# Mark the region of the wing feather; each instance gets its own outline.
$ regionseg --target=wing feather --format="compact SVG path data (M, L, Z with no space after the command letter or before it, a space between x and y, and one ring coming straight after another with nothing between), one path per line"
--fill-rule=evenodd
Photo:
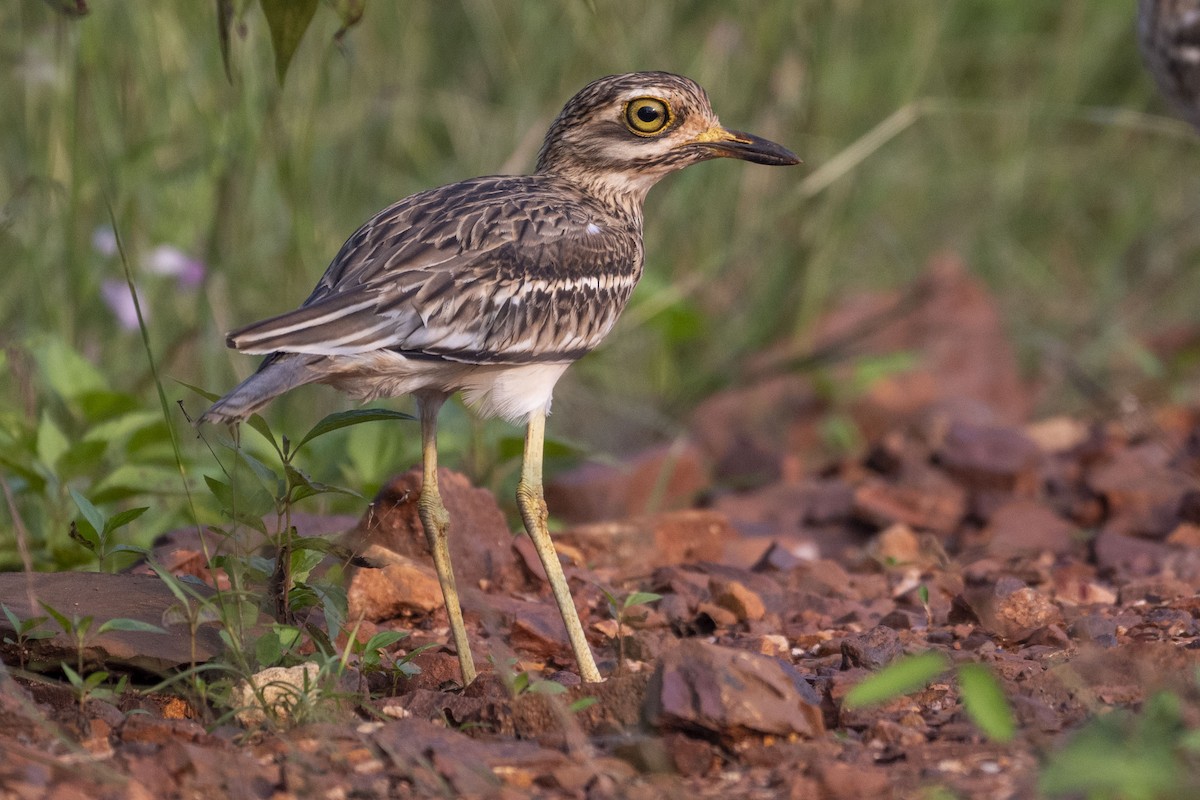
M615 323L642 271L640 217L620 218L564 183L538 176L483 178L421 193L386 208L349 238L302 307L230 333L229 346L248 353L292 352L325 355L352 355L382 349L472 363L502 364L575 359L597 345Z

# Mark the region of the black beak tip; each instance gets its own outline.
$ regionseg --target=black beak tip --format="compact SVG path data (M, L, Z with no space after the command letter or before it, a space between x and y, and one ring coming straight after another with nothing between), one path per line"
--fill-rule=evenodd
M729 131L736 139L721 143L722 154L750 162L770 166L786 166L799 165L802 161L792 151L767 139L739 131Z

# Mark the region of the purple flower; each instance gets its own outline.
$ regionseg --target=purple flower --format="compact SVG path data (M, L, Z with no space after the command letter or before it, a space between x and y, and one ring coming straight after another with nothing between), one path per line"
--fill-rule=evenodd
M118 251L116 234L111 227L105 226L99 226L93 232L91 239L92 246L96 252L106 257L113 257Z
M102 299L116 318L121 327L127 330L138 330L139 324L136 310L127 282L115 279L106 279L101 284L100 291ZM149 311L139 291L138 300L142 310L143 316L148 322L149 316Z
M144 269L153 274L174 277L182 288L193 288L202 283L206 274L206 266L203 261L191 257L176 247L169 245L159 245L152 250L143 262Z

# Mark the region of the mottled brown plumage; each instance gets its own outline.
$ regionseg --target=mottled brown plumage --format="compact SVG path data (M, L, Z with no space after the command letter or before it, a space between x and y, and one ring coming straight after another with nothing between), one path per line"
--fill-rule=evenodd
M1200 131L1200 0L1140 0L1138 7L1138 22L1139 44L1146 64L1163 94L1187 121Z
M591 83L569 101L549 129L533 175L477 178L412 195L380 212L348 239L302 307L230 333L227 343L241 352L268 355L258 371L209 408L200 421L237 422L292 388L314 382L330 384L360 398L414 394L422 419L425 482L419 506L445 597L465 682L472 680L474 669L445 545L448 518L436 491L436 412L449 395L459 391L482 415L495 415L529 425L518 500L527 528L544 563L585 681L600 680L546 528L541 483L543 428L555 383L570 364L600 344L622 313L643 270L642 205L649 188L671 171L714 157L731 157L769 165L798 164L793 154L774 143L721 127L702 88L685 78L660 71L606 77Z

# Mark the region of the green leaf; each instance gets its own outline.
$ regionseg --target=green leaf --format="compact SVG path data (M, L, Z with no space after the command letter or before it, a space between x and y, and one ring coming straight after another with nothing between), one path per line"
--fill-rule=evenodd
M255 641L254 648L255 659L260 667L269 667L278 664L283 654L283 648L278 637L272 632L266 632Z
M159 417L158 412L136 411L140 406L138 399L130 394L105 389L82 392L75 399L84 417L90 422L101 424L127 415L136 414Z
M529 687L529 692L533 694L556 695L566 693L567 687L553 680L538 680L531 683Z
M244 517L259 519L275 509L274 497L260 484L244 476L233 486L214 477L205 475L205 481L213 495L221 505L223 510L240 520Z
M578 713L594 705L599 701L599 697L588 695L580 698L569 704L567 708L569 712L573 714Z
M656 593L640 591L632 593L626 597L623 603L623 609L627 609L638 606L654 602L662 599L662 595Z
M42 607L56 622L65 633L72 634L74 630L75 624L75 620L69 620L66 616L43 601L38 601Z
M129 524L144 514L150 507L136 507L116 513L105 522L103 532L105 536Z
M282 451L278 442L265 419L259 414L253 414L245 423L270 443L275 451L282 457Z
M957 674L961 697L966 711L974 723L993 741L1008 742L1014 737L1016 725L1012 710L1002 689L991 670L981 664L966 664L959 667Z
M848 692L843 703L849 710L886 701L922 688L947 669L950 664L948 657L934 650L899 659L864 680Z
M65 662L62 662L60 666L63 672L66 676L71 684L77 689L83 690L84 682L81 676Z
M161 414L157 411L136 411L118 415L100 422L91 427L83 437L85 441L94 441L109 442L123 438L137 431L161 422Z
M102 373L89 361L60 339L53 337L48 337L34 343L31 349L39 370L52 391L58 396L68 400L73 400L87 393L108 390L108 384Z
M214 402L220 398L219 394L207 390L186 382L176 379L176 383L177 383L204 398L210 402Z
M113 618L101 624L97 631L99 633L110 631L148 632L155 633L167 633L161 626L141 620L129 618Z
M104 531L106 533L105 518L101 511L85 497L73 488L70 488L69 493L85 519L97 533Z
M22 632L22 622L18 616L4 603L0 603L0 609L7 619L14 632Z
M104 441L76 441L69 446L67 450L60 455L54 468L60 481L66 482L76 478L88 479L97 474L103 474L103 460L109 444Z
M137 494L142 495L151 493L172 494L179 493L183 487L178 468L148 464L125 463L118 466L92 488L93 497L102 495L106 497L132 489Z
M261 0L260 4L270 29L278 81L283 84L291 60L316 11L318 0Z
M302 438L292 452L298 451L308 442L318 437L339 429L368 422L392 420L414 420L412 415L387 409L373 408L357 409L330 414L321 420Z
M363 651L368 653L385 649L409 636L408 632L394 631L381 631L371 636L363 647Z
M38 459L48 467L53 469L62 455L68 451L70 444L66 436L50 416L48 411L43 411L37 428L36 441L36 450Z
M93 690L106 680L110 675L105 671L99 671L91 673L84 679L83 688L85 692L89 692Z
M292 501L297 502L308 497L330 493L344 494L356 497L362 497L359 493L340 487L319 482L314 480L304 472L287 463L285 467L285 473L292 488Z

